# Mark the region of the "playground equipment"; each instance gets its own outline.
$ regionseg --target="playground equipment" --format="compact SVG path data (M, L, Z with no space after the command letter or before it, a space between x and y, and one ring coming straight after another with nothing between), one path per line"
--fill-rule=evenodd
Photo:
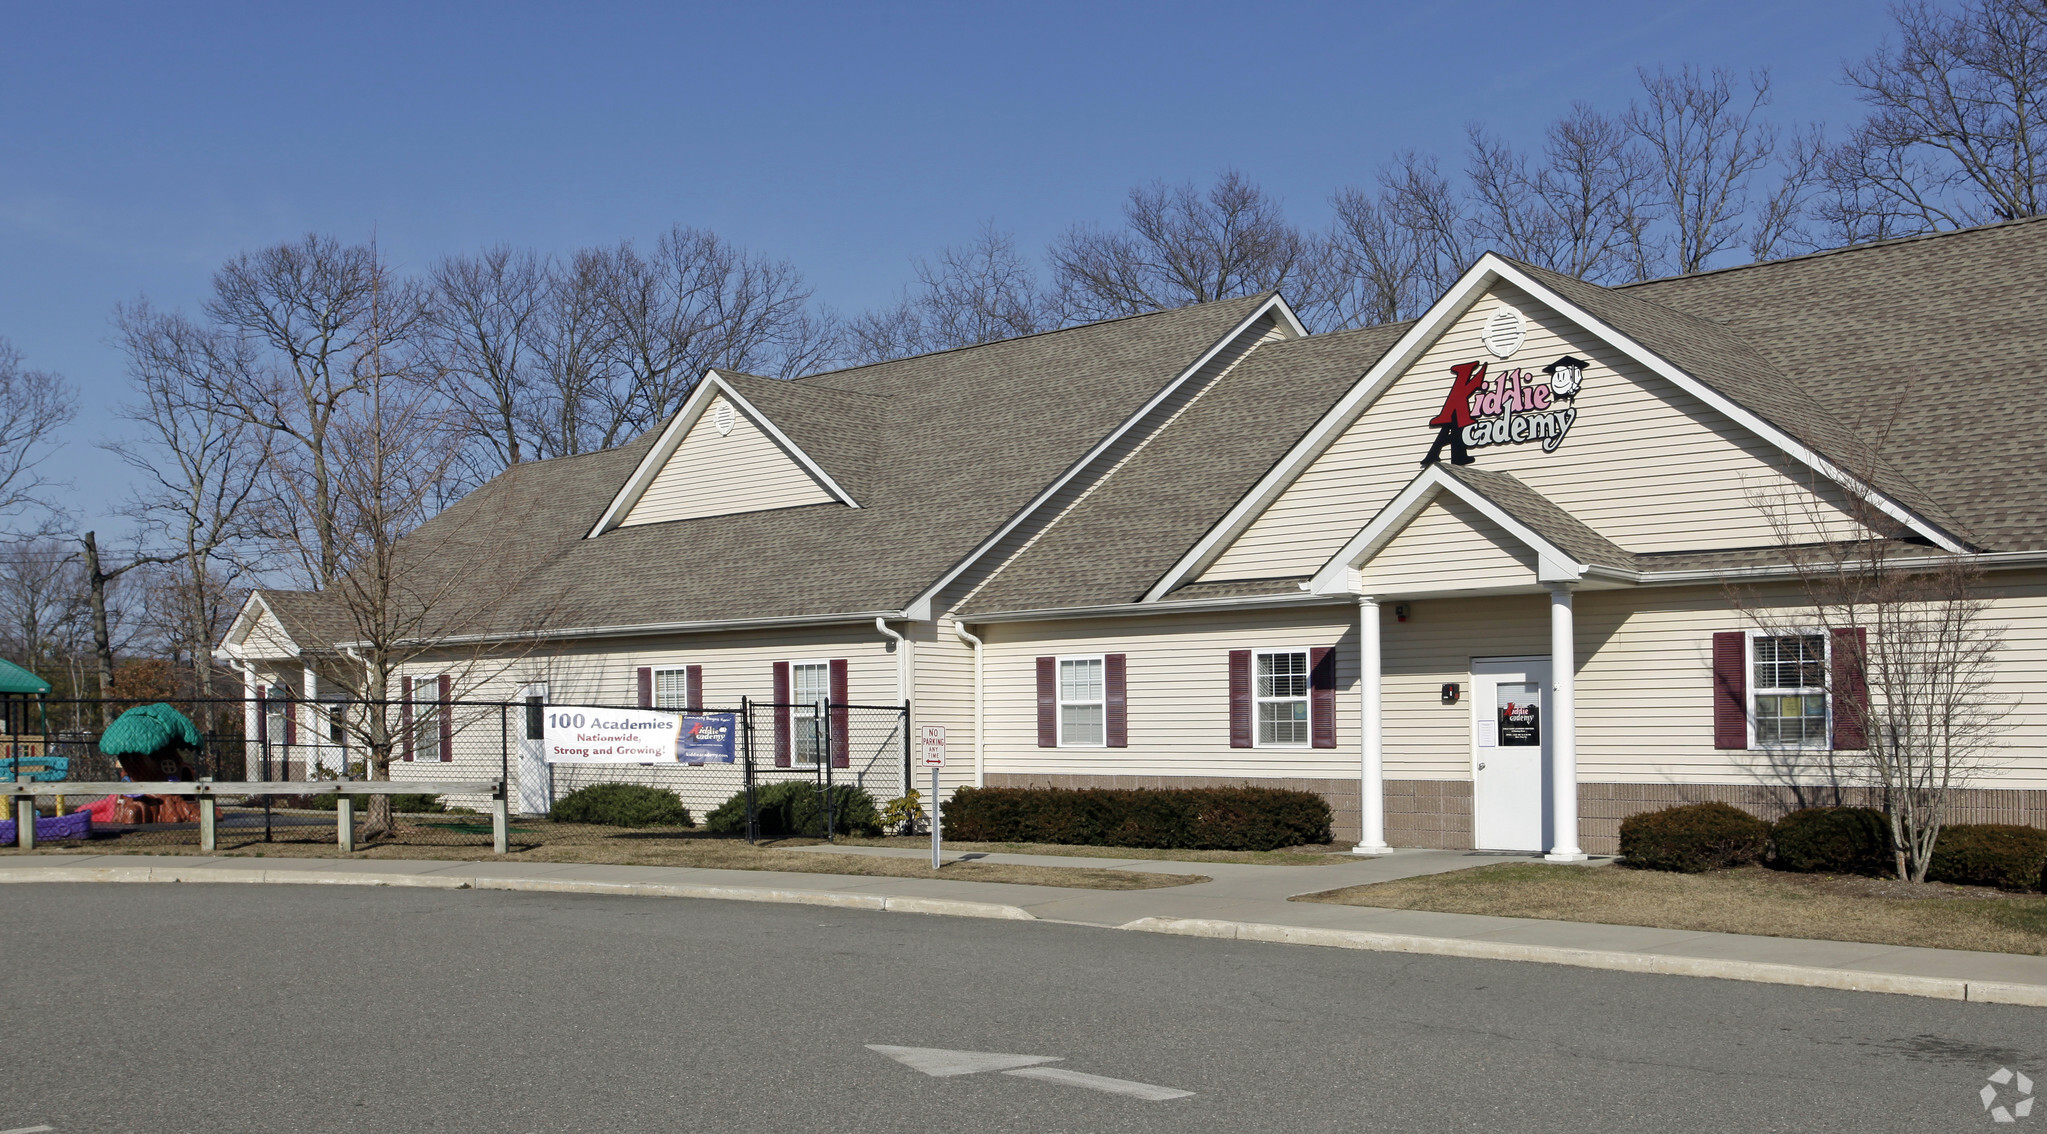
M125 780L187 783L197 778L191 762L202 741L194 723L169 705L160 702L128 709L105 730L99 742L100 752L119 761ZM121 796L114 794L81 809L97 822L140 823L195 822L200 814L198 806L188 797L160 795Z

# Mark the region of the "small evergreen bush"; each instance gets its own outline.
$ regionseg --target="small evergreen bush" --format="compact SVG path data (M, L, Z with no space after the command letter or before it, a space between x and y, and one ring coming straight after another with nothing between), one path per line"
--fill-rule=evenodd
M1314 793L1261 787L1179 789L962 788L941 809L944 837L967 841L1026 842L1175 849L1267 850L1330 840L1331 814L1326 800Z
M1710 802L1639 813L1623 820L1620 829L1620 850L1626 864L1636 868L1695 873L1755 862L1765 854L1770 844L1770 828L1763 821L1726 803Z
M575 791L555 802L550 812L552 821L630 827L670 826L688 827L695 826L690 812L673 793L648 786L618 783L595 784Z
M2034 891L2042 889L2043 867L2047 867L2047 830L2025 826L1992 824L1955 824L1941 829L1927 874L1927 880L1963 885L1990 886L2009 891Z
M1896 868L1889 821L1881 811L1856 807L1819 807L1797 810L1786 815L1773 825L1774 865L1789 871L1884 876L1894 873Z
M769 839L826 836L825 791L811 780L788 780L756 786L760 838ZM871 837L882 833L882 820L871 795L862 788L837 783L830 788L833 806L832 833L838 835ZM746 833L746 795L741 790L706 816L705 827L710 834L744 837Z

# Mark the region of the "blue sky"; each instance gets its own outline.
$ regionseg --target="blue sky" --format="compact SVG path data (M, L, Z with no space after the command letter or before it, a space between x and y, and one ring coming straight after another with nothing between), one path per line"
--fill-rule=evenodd
M558 251L695 224L798 265L824 302L849 313L890 298L907 279L909 258L964 239L990 219L1035 250L1075 221L1114 223L1127 188L1154 179L1204 181L1233 166L1283 198L1296 221L1321 226L1333 187L1366 182L1391 152L1408 147L1454 154L1466 121L1481 120L1517 142L1532 139L1575 98L1618 110L1632 94L1638 63L1772 68L1781 119L1846 125L1858 108L1839 82L1840 65L1877 45L1889 19L1873 0L1541 3L1459 0L1444 3L535 5L9 4L0 7L0 335L80 388L84 409L52 466L76 522L111 529L128 471L93 446L120 431L104 412L124 396L120 357L107 340L110 308L135 296L191 309L225 257L313 230L380 243L404 267L496 241Z

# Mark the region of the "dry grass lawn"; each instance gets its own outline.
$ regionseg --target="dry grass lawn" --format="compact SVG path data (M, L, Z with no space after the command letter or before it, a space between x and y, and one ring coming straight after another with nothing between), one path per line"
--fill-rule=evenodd
M1305 895L1294 900L1376 907L2038 955L2047 955L2047 896L2005 894L1989 889L1781 872L1754 867L1690 875L1620 868L1516 863L1491 865L1467 870Z
M469 861L511 861L693 867L1024 884L1085 889L1128 890L1168 887L1208 881L1206 876L1082 868L1003 865L971 862L950 863L935 872L921 859L829 854L791 850L771 844L752 846L739 839L712 838L690 832L622 831L616 828L545 823L528 825L514 821L514 845L509 855L493 855L485 838L484 845L431 845L413 841L367 846L346 857L354 859L423 859ZM210 853L223 857L340 858L329 829L320 840L242 844ZM88 843L46 843L38 853L201 855L197 845L146 845L122 839ZM0 855L23 853L5 846Z

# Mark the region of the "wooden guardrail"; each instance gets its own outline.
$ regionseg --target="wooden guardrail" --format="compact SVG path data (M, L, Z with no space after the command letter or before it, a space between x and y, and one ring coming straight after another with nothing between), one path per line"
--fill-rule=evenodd
M337 844L345 853L354 851L353 811L356 796L418 794L491 796L494 853L507 853L509 830L508 802L500 780L445 781L163 782L112 781L114 782L0 780L0 795L15 797L16 844L23 849L34 849L36 816L34 796L43 795L88 796L123 795L171 795L195 797L200 809L200 849L216 850L216 812L219 797L336 795Z

